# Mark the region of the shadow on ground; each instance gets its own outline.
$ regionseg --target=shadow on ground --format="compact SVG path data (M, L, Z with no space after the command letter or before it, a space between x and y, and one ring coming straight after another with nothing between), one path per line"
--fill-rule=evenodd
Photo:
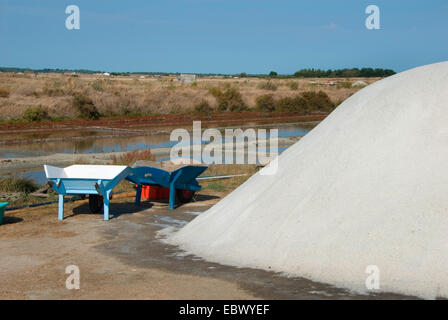
M18 223L23 221L23 219L21 218L16 217L12 216L4 216L3 221L3 225L9 224L13 224Z
M152 204L148 202L142 202L140 206L135 206L134 202L122 202L118 203L111 203L110 208L110 217L111 219L120 217L122 215L131 215L142 211L151 208ZM67 218L74 217L74 216L87 214L89 215L94 214L90 212L89 203L84 203L74 208L73 208L72 212L64 217ZM103 209L101 212L96 214L103 215Z

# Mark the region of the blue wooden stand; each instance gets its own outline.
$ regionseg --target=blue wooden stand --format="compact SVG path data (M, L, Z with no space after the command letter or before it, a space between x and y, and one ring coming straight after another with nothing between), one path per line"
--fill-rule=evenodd
M49 178L53 185L54 190L59 193L58 216L59 221L64 219L64 195L76 195L97 194L103 196L104 200L104 220L109 220L110 197L112 190L117 184L128 176L132 172L131 168L127 167L112 179L92 179L70 178Z
M171 172L162 169L151 167L142 166L140 167L133 168L133 171L126 179L136 184L137 186L137 191L135 201L135 205L139 206L141 197L141 188L143 184L146 185L161 186L169 189L169 209L172 210L175 208L176 189L185 190L198 191L202 189L197 180L195 179L209 167L203 166L186 166Z

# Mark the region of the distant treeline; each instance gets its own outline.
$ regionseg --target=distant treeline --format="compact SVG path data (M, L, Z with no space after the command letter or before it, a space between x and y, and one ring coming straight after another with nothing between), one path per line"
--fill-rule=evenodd
M92 74L103 73L107 71L96 70L82 69L52 69L48 68L40 69L22 68L10 67L0 67L0 72L12 72L16 73L20 72L25 73L23 72L42 73L67 73L88 74ZM173 75L180 75L180 72L108 72L112 75L119 76L142 75L158 75L162 76ZM218 76L230 76L223 74L200 74L196 73L197 76L207 76L211 75Z
M294 74L295 77L313 78L334 77L340 77L344 78L355 77L387 77L395 74L395 70L376 68L377 69L369 68L364 68L360 69L356 68L346 69L326 70L314 69L303 69L296 72Z
M273 71L268 74L248 74L244 72L237 74L232 74L200 73L196 73L197 76L202 77L213 76L236 77L287 78L334 78L373 77L387 77L395 74L395 71L390 69L372 68L353 68L347 69L324 70L318 69L303 69L296 72L292 75L280 75ZM69 73L92 74L105 72L99 70L77 69L52 69L48 68L42 69L18 68L12 67L0 67L0 72L23 72L46 73ZM110 74L115 75L127 76L135 74L144 75L179 75L179 72L174 73L164 72L110 72Z
M0 72L25 72L46 73L73 73L73 72L77 73L92 74L97 73L102 71L96 71L85 69L73 69L75 70L67 69L51 69L49 68L39 69L21 68L11 67L0 67Z

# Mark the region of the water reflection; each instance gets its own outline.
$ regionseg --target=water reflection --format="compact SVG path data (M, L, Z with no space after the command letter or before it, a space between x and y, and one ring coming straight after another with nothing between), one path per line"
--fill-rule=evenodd
M98 132L93 132L89 135L84 132L81 134L85 137L76 136L75 138L69 136L65 131L62 135L60 132L57 141L39 141L8 145L4 145L0 147L0 158L11 158L44 155L57 153L80 154L129 151L142 149L167 148L171 147L178 142L169 141L170 135L168 132L159 134L135 136L130 136L126 134L111 137L98 135ZM258 129L265 128L269 134L269 129L279 128L278 137L285 137L303 136L312 129L315 125L300 124L278 124L272 125L252 126ZM52 137L47 134L40 134L38 139L43 139L43 136ZM225 127L220 129L223 136ZM226 127L229 128L237 128L235 127Z

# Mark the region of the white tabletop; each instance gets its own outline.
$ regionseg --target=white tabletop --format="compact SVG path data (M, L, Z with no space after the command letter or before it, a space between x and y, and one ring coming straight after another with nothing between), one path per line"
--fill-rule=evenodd
M128 167L127 166L105 165L74 165L64 168L55 167L50 165L44 165L44 167L47 179L56 178L62 178L85 179L93 179L112 180Z

